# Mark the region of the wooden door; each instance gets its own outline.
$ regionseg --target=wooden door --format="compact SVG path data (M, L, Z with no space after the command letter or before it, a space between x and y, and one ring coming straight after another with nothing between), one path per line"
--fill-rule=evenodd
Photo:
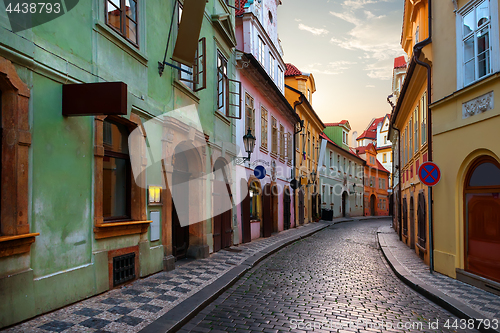
M270 184L266 184L263 190L263 194L262 198L263 202L262 209L262 224L263 229L262 234L263 237L269 237L272 235L273 227L272 212L273 214L272 203L272 199L271 188Z
M222 243L222 231L223 209L222 205L224 196L225 186L225 181L215 180L213 182L213 193L212 197L213 215L213 248L214 252L216 252L223 248Z
M179 210L175 207L175 203L172 199L172 234L173 252L173 256L179 259L185 258L187 254L187 250L189 246L189 225L185 226L181 226L180 221L189 221L189 215L188 206L186 205ZM187 182L191 175L188 173L178 171L174 171L172 175L172 179L174 187L172 189L176 191L175 195L178 200L189 200L189 187L187 184L183 186L174 186Z
M371 216L376 216L376 209L375 204L376 206L376 200L375 195L372 195L370 198L370 212Z
M221 227L222 235L221 244L222 248L227 248L231 246L232 244L232 237L233 233L232 224L232 211L231 209L227 209L223 212L223 216L221 220ZM226 183L225 185L227 193L229 196L230 199L231 197L231 193L230 186Z
M423 193L419 193L418 198L417 218L418 230L418 244L424 248L426 247L427 232L426 231L426 206L425 197Z
M290 210L291 203L291 199L290 192L289 188L285 188L284 193L284 229L286 230L290 228L291 208Z
M411 196L410 201L409 217L410 229L410 236L409 234L410 242L410 248L414 249L415 247L415 239L416 241L415 232L415 219L414 202L414 198L412 197Z
M345 191L342 195L342 216L345 217L347 216L346 212L347 204L347 194Z
M246 182L242 184L242 189L245 189L245 192L241 193L244 198L240 205L241 216L242 226L242 235L243 243L251 242L251 235L250 212L250 198Z
M299 224L304 224L304 191L301 189L299 189L299 196L298 194L299 200L298 204L299 216Z

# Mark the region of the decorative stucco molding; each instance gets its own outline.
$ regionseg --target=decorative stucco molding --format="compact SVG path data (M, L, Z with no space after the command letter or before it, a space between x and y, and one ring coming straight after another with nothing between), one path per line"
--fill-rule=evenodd
M492 91L486 94L485 94L467 102L463 103L462 107L463 119L465 119L478 114L485 112L494 108L494 92Z

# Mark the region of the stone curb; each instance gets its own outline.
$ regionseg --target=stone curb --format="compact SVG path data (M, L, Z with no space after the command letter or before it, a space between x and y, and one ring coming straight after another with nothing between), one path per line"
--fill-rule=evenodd
M351 217L336 221L319 221L320 225L304 231L299 231L295 234L267 247L243 261L243 263L233 268L212 283L180 303L165 314L141 330L140 333L145 333L174 332L178 330L207 306L233 285L248 271L266 258L287 246L295 242L308 237L326 228L335 224L354 221Z
M461 302L445 294L439 290L427 284L410 273L392 254L384 236L385 233L380 230L386 227L380 227L377 232L377 240L384 256L389 265L397 277L410 287L428 299L455 315L461 319L474 319L476 326L479 322L479 319L485 319L484 316L475 310ZM477 330L481 332L485 332L500 333L500 331L481 327Z

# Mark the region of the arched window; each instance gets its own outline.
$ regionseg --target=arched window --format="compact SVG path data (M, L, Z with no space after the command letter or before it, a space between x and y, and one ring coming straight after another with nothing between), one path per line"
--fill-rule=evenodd
M464 206L465 210L465 233L466 237L465 252L465 269L472 273L500 282L500 164L494 158L487 156L482 156L475 160L472 164L465 180L464 195L465 202Z

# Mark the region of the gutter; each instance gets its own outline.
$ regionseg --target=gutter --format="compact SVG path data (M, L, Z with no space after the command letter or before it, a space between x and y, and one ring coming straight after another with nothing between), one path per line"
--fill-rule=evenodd
M297 157L296 148L296 135L302 131L303 127L303 122L297 114L296 111L297 107L303 103L305 99L305 98L302 94L299 101L294 102L293 111L299 120L297 124L301 125L299 130L298 131L295 127L294 129L293 136L293 160L292 177L292 181L296 180L296 155ZM299 222L297 218L297 212L295 211L296 203L296 189L292 188L293 192L294 204L294 224L296 228L298 223ZM297 184L301 184L298 181Z

